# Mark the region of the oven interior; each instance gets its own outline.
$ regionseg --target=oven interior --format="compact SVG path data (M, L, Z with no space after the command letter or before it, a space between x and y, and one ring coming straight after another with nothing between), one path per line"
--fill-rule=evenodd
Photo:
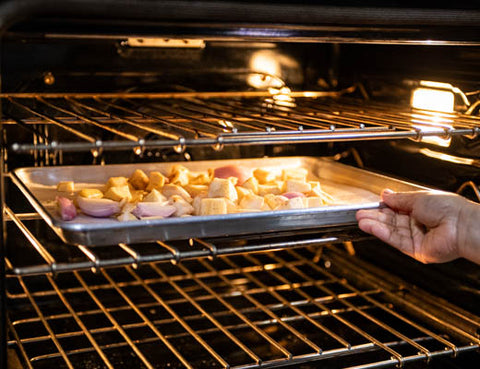
M385 30L297 29L297 39L288 37L285 28L250 26L253 38L242 27L222 24L208 27L172 24L146 26L138 22L106 22L43 16L14 24L2 38L2 191L4 210L2 258L2 345L3 363L10 368L119 368L310 367L341 368L434 367L441 368L474 367L480 344L480 269L464 259L441 265L422 265L349 226L205 239L94 247L65 245L26 200L24 194L9 180L9 172L18 167L182 161L289 156L319 156L437 189L458 192L476 201L478 197L480 50L465 28L425 30L450 39L441 44L396 39ZM412 91L431 85L435 89L453 94L453 112L411 109ZM400 37L408 37L410 30L402 30Z

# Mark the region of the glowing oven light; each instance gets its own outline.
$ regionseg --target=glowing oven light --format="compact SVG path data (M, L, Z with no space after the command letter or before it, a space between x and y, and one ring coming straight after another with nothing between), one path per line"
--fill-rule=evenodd
M420 87L413 91L411 104L413 108L443 112L454 112L454 96L453 92L444 90L425 88Z
M444 117L442 113L454 113L455 95L451 89L453 87L448 84L426 81L422 81L421 86L413 91L412 95L411 104L413 108L432 111L428 117L422 117L420 121L424 124L413 126L425 132L438 132L438 128L443 129L453 128L448 124L449 119ZM452 140L434 136L422 138L423 142L434 144L444 147L448 147ZM412 123L419 123L413 119ZM446 87L451 88L446 90Z

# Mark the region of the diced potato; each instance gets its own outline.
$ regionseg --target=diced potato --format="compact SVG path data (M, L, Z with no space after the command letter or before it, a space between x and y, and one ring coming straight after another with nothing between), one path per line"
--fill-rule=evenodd
M236 186L235 188L237 192L237 194L239 201L241 201L243 197L247 195L252 194L252 191L249 189L245 188L241 186Z
M272 194L277 195L281 193L281 188L279 188L276 184L272 185L265 185L259 184L258 187L258 195L260 196L264 196L268 194Z
M117 220L124 222L125 221L133 221L138 220L132 213L128 212L124 212L117 216Z
M173 215L178 217L191 214L194 212L194 209L192 205L191 205L180 196L176 195L175 195L170 198L170 200L171 204L175 207L175 211Z
M283 206L288 203L289 199L283 196L279 196L271 194L268 194L264 196L264 200L271 210L275 210Z
M208 215L223 214L227 214L227 203L225 198L205 198L201 200L200 213L200 215Z
M245 196L244 196L239 205L240 208L245 209L254 209L261 210L263 209L265 204L264 199L262 196L258 196L254 194L250 194Z
M254 177L250 177L248 180L243 183L242 187L247 188L245 189L250 189L254 194L258 194L258 180Z
M236 186L238 182L238 178L236 177L228 177L227 179L235 186Z
M310 208L321 207L325 205L325 204L322 198L318 197L308 197L306 198L307 202L307 207Z
M142 190L133 190L135 191L130 191L132 195L132 197L130 201L135 203L143 201L143 200L145 196L146 192Z
M286 168L282 170L282 178L284 181L289 180L295 180L305 182L307 178L308 172L308 170L304 168Z
M167 200L167 198L161 193L158 190L154 189L150 192L150 193L143 198L143 202L166 202Z
M147 187L149 183L149 179L147 175L145 174L143 170L138 169L134 171L134 172L129 179L129 183L131 183L135 190L145 190Z
M192 205L194 209L194 214L196 215L200 215L201 205L201 203L202 199L206 198L206 194L202 194L195 197L192 202Z
M291 198L286 204L282 206L279 210L302 209L306 208L305 199L307 198L299 197L294 197L296 198Z
M62 192L74 192L74 182L72 181L60 181L57 185L57 191Z
M208 185L192 184L187 184L184 188L190 195L190 196L194 197L199 195L203 193L207 194L209 186Z
M192 198L187 191L180 186L173 184L167 184L163 186L162 193L165 197L169 198L174 195L176 195L180 196L186 200L188 202L192 202Z
M309 193L311 190L311 186L309 183L297 180L286 180L285 185L285 192L294 192Z
M273 171L268 169L258 168L253 171L253 174L260 184L266 184L272 182L276 179L276 175Z
M79 192L79 196L86 198L102 198L103 196L103 192L98 189L83 189Z
M158 171L154 171L149 173L149 183L146 189L148 191L150 191L154 189L161 190L163 186L164 186L166 182L166 177Z
M194 185L208 185L211 181L211 180L208 174L204 172L201 173L189 172L189 184Z
M107 190L111 187L115 187L128 186L128 181L126 177L111 177L107 182L106 186L106 190Z
M128 186L126 184L122 186L117 186L111 187L105 192L104 197L105 198L110 199L116 201L121 201L125 199L126 201L130 201L132 199L132 195Z
M172 166L171 171L169 176L170 182L171 184L175 184L179 185L184 186L189 183L189 170L185 167L184 166L179 164L176 164Z
M226 199L227 209L227 213L229 214L238 212L237 211L237 205L232 201L228 199Z
M208 197L213 198L223 197L232 201L238 201L238 196L235 187L229 179L214 178L210 184L208 192Z

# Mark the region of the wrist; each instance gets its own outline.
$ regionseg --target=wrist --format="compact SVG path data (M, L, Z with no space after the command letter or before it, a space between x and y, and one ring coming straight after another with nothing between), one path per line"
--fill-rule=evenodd
M461 207L457 223L457 245L459 256L480 264L480 205L469 201L465 199L465 204Z

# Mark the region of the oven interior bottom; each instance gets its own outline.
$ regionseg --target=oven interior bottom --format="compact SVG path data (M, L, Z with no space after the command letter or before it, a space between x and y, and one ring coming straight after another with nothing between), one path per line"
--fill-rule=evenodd
M46 273L30 276L8 275L7 285L10 363L19 362L32 368L98 368L102 367L149 368L206 368L225 367L244 368L313 365L320 360L322 367L382 368L398 365L416 365L421 368L426 362L446 364L453 355L478 362L478 340L470 330L479 329L480 323L472 319L469 313L438 306L420 291L378 274L379 270L349 255L340 244L293 249L262 253L233 255L182 261L131 265L106 269L77 271L54 274Z

